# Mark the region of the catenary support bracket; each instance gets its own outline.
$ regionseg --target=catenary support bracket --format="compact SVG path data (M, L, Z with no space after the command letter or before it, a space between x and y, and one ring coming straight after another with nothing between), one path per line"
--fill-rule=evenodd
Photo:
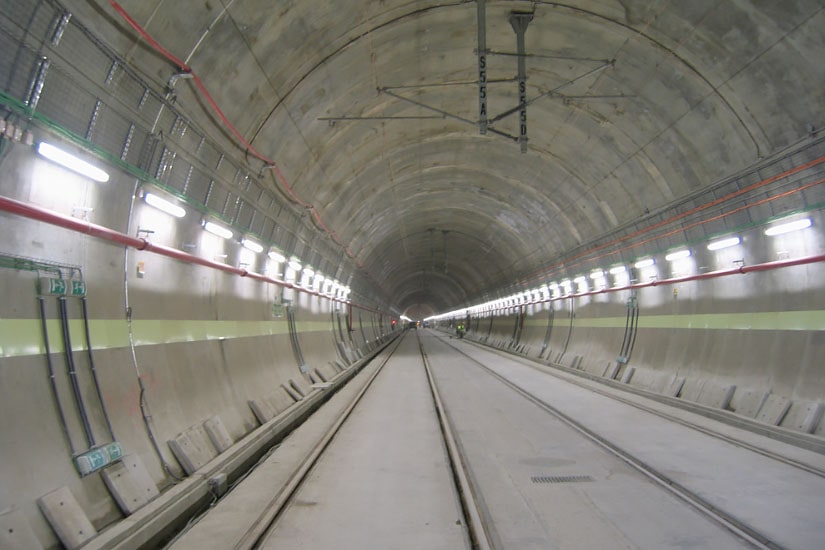
M509 21L516 35L517 42L518 64L518 72L519 108L520 106L518 139L520 145L521 153L527 153L527 103L526 84L527 80L526 71L526 56L525 36L527 28L533 17L533 13L515 11L510 14Z
M485 0L477 0L478 50L477 48L478 62L479 113L479 130L481 134L486 134L488 125L487 120L487 74L486 59L487 55L486 42L486 7Z

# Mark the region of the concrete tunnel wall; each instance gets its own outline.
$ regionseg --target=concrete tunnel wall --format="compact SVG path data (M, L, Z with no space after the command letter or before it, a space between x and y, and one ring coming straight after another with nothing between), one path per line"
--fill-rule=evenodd
M115 245L3 212L4 254L80 266L88 286L94 356L112 426L126 453L140 458L157 488L174 491L146 432L144 411L150 419L163 458L177 477L184 473L166 442L216 414L236 441L259 424L248 403L301 376L284 311L272 307L284 299L293 300L300 350L308 367L355 363L390 337L389 315L347 307L330 300ZM219 149L187 164L201 149L197 136L219 137L232 152L237 147L224 131L203 132L147 87L130 73L121 73L110 88L103 70L111 60L95 48L57 50L79 66L52 70L39 109L87 140L80 148L99 147L114 180L97 185L34 156L31 146L5 139L0 157L0 194L135 236L143 228L150 241L265 273L264 258L202 232L197 213L217 210L240 199L250 178ZM820 417L825 396L823 267L819 264L638 290L639 329L629 361L612 375L636 387L667 394L674 380L683 379L681 398L709 404L727 387L737 386L726 408L754 418L770 392L788 413L770 418L785 428L825 433ZM81 478L72 464L50 392L35 296L35 273L19 269L1 269L0 415L8 419L0 436L0 515L15 509L45 547L58 543L37 505L38 497L66 485L96 528L121 524L122 513L98 473ZM627 252L613 251L607 264L589 260L547 274L556 281L648 256L656 256L660 279L672 275L663 257L666 250L689 243L696 273L722 268L741 258L748 264L824 253L820 170L814 166L764 193L770 201L694 232L687 229ZM602 376L620 354L630 291L554 300L552 329L548 333L549 303L513 308L471 320L471 338ZM678 125L659 113L663 127L673 122L679 138L658 140L640 131L638 142L649 144L651 172L666 172L653 180L637 162L621 162L617 178L640 194L656 194L654 180L674 199L747 165L746 148L728 132L729 151L714 134L731 114L710 108L697 120L685 116ZM298 111L277 110L262 134L278 144L276 158L300 176L295 181L312 190L320 165L329 171L331 181L354 181L354 186L318 188L318 204L337 193L324 218L340 222L336 229L364 241L372 234L347 215L379 194L359 182L384 180L384 156L373 154L375 163L352 167L339 156L323 156L320 163L306 162L305 145L319 139L315 152L333 150L337 142L359 145L353 134L329 134L328 126L295 123L302 139L282 120ZM823 156L822 139L798 133L810 120L808 106L817 104L814 87L799 89L795 77L807 68L804 55L773 54L764 64L799 66L780 88L765 85L774 74L753 64L759 86L737 86L731 101L746 103L766 134L762 147L766 156L795 148L803 152L781 163L786 170ZM597 242L600 230L620 232L630 225L625 215L607 226L587 202L548 224L549 250ZM170 189L207 197L184 221L176 221L134 199L138 175L124 170L123 163L155 173ZM105 441L105 422L88 371L77 302L70 300L73 345L92 427L97 438ZM427 142L424 153L411 146L394 160L396 167L445 164L472 143L452 127L449 140ZM541 180L546 164L530 155L521 161L523 179L492 194L496 204L512 199L520 212L544 198L528 179ZM108 22L100 26L101 38L134 55L154 84L167 82L172 69L146 49ZM83 438L66 379L54 298L48 298L50 343L72 438L81 447ZM763 236L764 225L785 214L811 217L814 227L777 241ZM257 125L256 112L227 92L213 90L232 120L244 127ZM445 188L430 172L407 172L397 185L424 197ZM328 246L322 257L353 263L329 239L289 244L298 253ZM709 238L736 230L744 243L719 255L703 249ZM136 357L148 407L141 412L140 388L128 338L124 276L128 284ZM581 150L581 156L556 148L563 158L582 159L591 152L580 143L599 131L576 129L575 138L553 146ZM163 143L146 160L140 147L125 148L124 136L140 145L151 144L148 128L164 128ZM597 155L580 164L590 180L598 182L613 161ZM507 274L508 262L464 272L461 278L481 282L498 269ZM526 231L499 241L498 252L518 252L518 243L539 237ZM6 92L20 101L31 76L21 68ZM363 276L361 298L376 298L372 306L392 300ZM310 76L305 88L328 89L314 82L330 70L352 73L352 66L342 62ZM622 129L658 128L659 119L646 114ZM289 226L290 210L268 200L279 226ZM554 259L523 257L514 276ZM512 157L495 150L495 171L510 172ZM549 193L587 196L591 188L552 187ZM201 100L179 85L179 101L193 106ZM530 126L536 144L555 125ZM645 83L642 55L626 57ZM621 196L605 196L602 209L622 207ZM329 107L319 103L303 114L308 121ZM475 181L490 173L480 165L465 179ZM421 272L433 287L447 275ZM218 47L213 62L236 63ZM356 220L381 218L365 206ZM39 119L36 138L64 133L45 130ZM95 10L86 2L74 2L80 14ZM46 29L52 20L40 13L36 27ZM361 141L373 145L371 129L362 129ZM405 35L386 29L393 42L403 43ZM371 261L404 270L376 254ZM72 40L87 36L69 24ZM801 192L783 199L779 193L797 187ZM799 102L799 110L769 108ZM671 110L679 96L657 105ZM198 70L208 75L212 64L200 63ZM441 27L452 28L455 22L444 17ZM92 112L99 126L87 128ZM679 187L683 178L697 187ZM712 200L696 194L696 204ZM220 156L207 172L202 166ZM301 238L299 220L292 236ZM482 293L498 291L474 285Z
M8 218L3 257L35 257L60 265L80 266L86 286L94 364L112 427L126 454L138 456L159 488L168 488L174 476L186 476L166 442L217 414L234 442L260 426L247 401L263 398L300 376L311 382L310 371L336 363L347 367L372 351L390 335L389 317L354 308L351 329L347 327L348 305L317 296L130 249L44 223L21 218ZM0 310L0 414L5 420L0 447L2 486L0 510L19 510L45 547L58 542L38 509L37 498L66 485L97 530L123 517L98 473L81 478L72 462L50 388L37 302L37 272L20 269L3 269L0 285L4 297ZM98 184L61 169L36 156L31 148L17 143L8 153L0 183L0 195L45 206L59 213L86 216L92 222L133 235L141 228L151 228L154 242L191 241L198 244L193 252L228 253L227 263L247 252L234 242L223 242L201 230L196 216L182 220L160 215L140 201L132 202L133 179L117 173L107 184ZM98 444L110 442L102 409L96 396L86 351L79 298L67 298L73 353L93 434ZM45 297L49 340L61 403L76 451L87 449L67 375L55 297ZM290 339L284 303L291 298L299 342L307 373L300 370ZM165 472L149 440L143 418L138 373L143 383L145 411L170 473ZM127 283L135 362L129 344L124 276ZM343 332L337 326L341 315Z
M668 394L710 405L789 429L825 435L822 413L825 408L825 343L823 339L822 284L825 266L819 263L744 274L577 297L564 297L496 309L470 318L468 338L517 353L618 380L659 393ZM773 238L763 234L766 226L759 224L738 233L743 242L729 249L714 252L706 250L706 241L691 244L693 255L680 265L667 263L663 254L654 255L655 267L631 271L633 280L664 279L727 268L735 261L749 265L790 257L803 257L821 253L825 245L821 232L810 229ZM625 361L621 361L630 302L633 298L638 309L638 328ZM825 223L821 210L806 213L815 228ZM606 287L627 285L628 281L606 273ZM605 288L588 277L586 292ZM776 411L758 410L769 398ZM679 391L673 384L677 381L684 382ZM719 397L732 390L720 404Z

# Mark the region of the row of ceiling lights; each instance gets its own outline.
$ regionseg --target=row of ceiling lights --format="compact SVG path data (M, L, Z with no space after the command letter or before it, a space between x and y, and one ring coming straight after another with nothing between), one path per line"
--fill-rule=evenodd
M572 279L565 279L560 282L552 282L530 290L519 292L507 297L494 300L481 304L428 318L434 320L479 313L562 298L574 294L573 289L574 284L578 286L577 293L588 292L588 278L593 281L596 291L607 288L607 274L613 275L615 287L623 286L630 283L627 266L622 263L609 268L607 272L600 268L593 271L587 276L582 274ZM766 236L777 236L807 228L812 225L810 218L800 218L789 221L780 220L763 231ZM741 237L734 235L709 242L706 247L708 251L718 251L741 244ZM667 253L664 260L673 263L690 258L693 253L688 247ZM640 270L653 270L656 262L652 256L633 262L633 268ZM648 278L655 277L655 272L643 272Z
M280 272L279 267L285 265L285 281L291 283L295 283L302 287L327 295L336 297L340 299L347 299L351 291L350 287L343 285L336 279L328 278L320 272L316 272L310 265L304 266L301 260L296 256L288 258L275 248L270 248L267 255L274 264L275 270ZM144 192L143 199L147 204L176 217L183 217L186 213L182 207L152 192ZM232 230L214 221L204 220L202 226L204 230L223 239L231 239L235 236ZM240 242L244 248L256 254L262 253L266 248L263 244L244 236ZM302 276L296 281L298 272Z
M325 277L321 272L315 272L311 266L303 266L301 260L295 256L288 259L277 249L271 248L267 255L274 263L276 269L286 263L285 281L291 283L296 283L300 286L339 299L346 300L351 292L350 287L341 284L338 280ZM109 174L96 166L54 145L41 141L36 148L38 154L60 165L97 182L104 183L109 180ZM186 217L186 210L178 204L154 192L144 190L143 199L146 204L174 217L181 218ZM234 231L212 220L203 220L202 225L204 230L223 239L233 239ZM265 245L244 236L240 241L243 247L258 255L265 250ZM300 280L296 281L297 273L301 274Z

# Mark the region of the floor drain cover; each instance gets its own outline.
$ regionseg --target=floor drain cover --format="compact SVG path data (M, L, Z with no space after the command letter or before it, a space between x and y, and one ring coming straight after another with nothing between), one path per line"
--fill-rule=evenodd
M583 482L589 482L593 481L593 477L586 475L570 475L566 476L532 476L531 479L533 483L560 483Z

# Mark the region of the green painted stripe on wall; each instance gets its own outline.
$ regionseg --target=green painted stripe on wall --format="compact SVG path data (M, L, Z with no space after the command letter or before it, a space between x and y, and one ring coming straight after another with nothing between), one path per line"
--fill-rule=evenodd
M132 324L134 342L138 346L213 340L288 334L288 327L286 319L269 321L140 320L134 320ZM0 357L14 357L41 354L45 352L40 319L0 319ZM126 320L90 320L90 330L93 349L106 349L126 347L130 344ZM59 320L47 320L50 350L55 354L65 351ZM86 350L85 333L82 320L69 320L70 335L73 351ZM325 321L296 322L298 332L332 332L331 324Z
M709 314L677 315L663 315L647 316L640 314L638 328L676 329L741 330L808 331L825 331L825 310L803 311ZM592 318L574 318L574 327L589 328L625 328L626 318L622 317ZM545 327L547 319L526 319L525 325ZM570 322L568 317L556 317L553 327L564 327Z
M754 330L793 331L825 331L825 310L808 311L678 315L639 316L639 328L663 329ZM140 320L133 320L133 338L138 346L263 336L288 334L288 328L285 318L270 321ZM15 357L41 354L45 352L39 319L0 319L0 357ZM93 349L127 348L129 341L126 320L89 320ZM573 326L584 328L624 328L626 319L622 316L603 318L576 318ZM63 352L62 334L58 320L49 320L47 324L50 348L53 353ZM86 350L82 320L70 320L70 336L74 351ZM329 321L305 321L296 323L299 332L333 332ZM526 319L525 325L546 327L546 319ZM569 320L563 317L555 319L555 327L565 327Z

